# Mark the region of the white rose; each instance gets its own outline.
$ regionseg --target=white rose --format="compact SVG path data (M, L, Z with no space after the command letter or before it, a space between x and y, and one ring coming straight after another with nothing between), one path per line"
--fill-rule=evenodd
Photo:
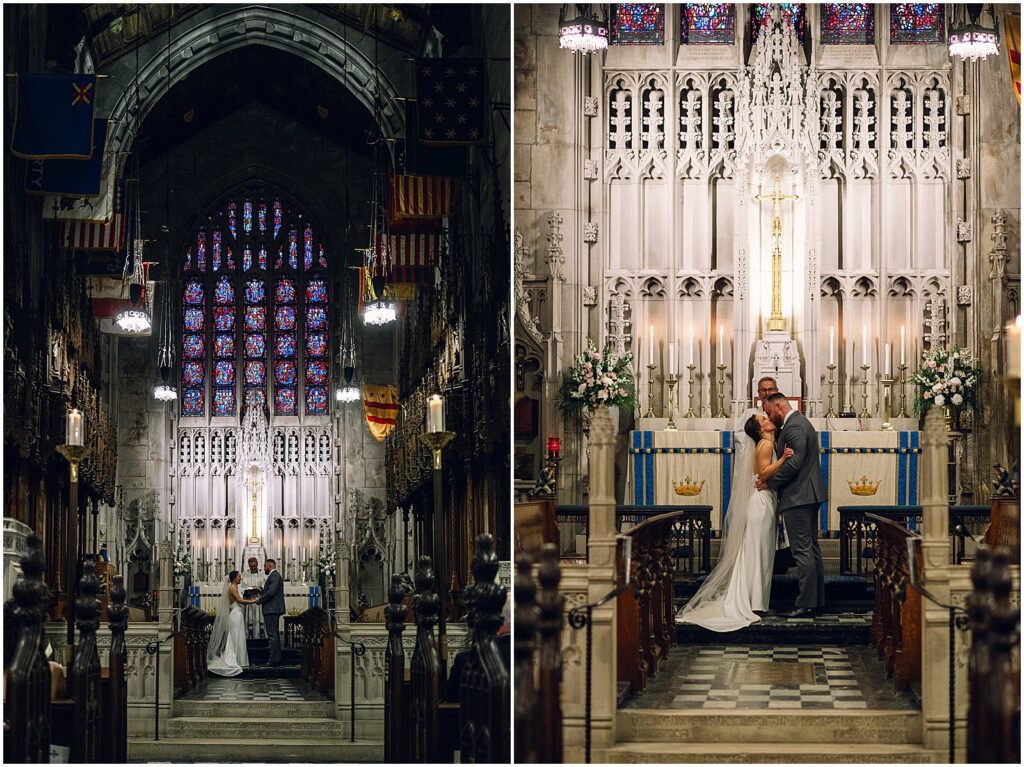
M942 391L942 387L943 388L941 383L936 383L931 386L932 391L937 393Z
M945 398L943 394L938 394L935 398L935 404L942 407L945 403Z
M954 394L951 399L952 403L955 405L961 405L964 401L962 396L959 394Z

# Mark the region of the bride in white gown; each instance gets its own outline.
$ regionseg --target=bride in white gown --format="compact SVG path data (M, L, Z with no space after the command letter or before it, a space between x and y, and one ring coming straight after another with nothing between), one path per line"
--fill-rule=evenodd
M238 586L241 580L239 571L232 571L229 575L221 598L216 607L216 615L208 646L207 657L207 668L210 673L225 677L238 676L249 664L248 659L244 616L242 605L257 603L256 599L244 599L239 595Z
M786 448L781 458L773 462L775 425L763 415L748 411L742 429L735 432L736 458L730 499L723 526L722 554L718 563L702 585L677 616L680 622L692 623L717 632L735 631L760 620L756 612L768 611L776 542L776 494L769 490L756 490L755 481L773 475L792 454L792 449Z

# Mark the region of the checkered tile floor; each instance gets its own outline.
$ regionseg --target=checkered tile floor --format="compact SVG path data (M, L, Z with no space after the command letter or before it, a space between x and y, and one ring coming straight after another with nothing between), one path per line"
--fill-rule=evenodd
M271 679L243 679L231 678L227 679L209 678L181 699L192 701L240 702L280 702L303 701L321 701L327 698L310 687L304 680L287 678Z
M626 704L627 708L725 709L910 709L914 706L909 697L896 694L872 648L861 646L846 647L764 646L693 646L674 649L665 668L655 676L644 694L633 698Z

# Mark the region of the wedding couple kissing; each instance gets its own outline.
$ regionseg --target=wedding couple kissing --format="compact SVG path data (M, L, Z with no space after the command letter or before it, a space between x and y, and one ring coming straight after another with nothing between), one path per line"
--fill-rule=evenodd
M276 560L268 558L264 563L265 582L258 598L248 599L239 594L239 588L242 578L241 573L235 569L228 574L222 595L216 607L216 615L207 650L207 668L210 673L227 677L238 676L249 666L243 605L260 604L265 623L269 647L269 666L276 666L281 664L281 648L279 630L280 617L285 611L283 579L276 567Z
M819 461L819 441L815 430L807 418L793 409L770 377L758 381L758 391L763 403L764 415L751 411L741 417L742 426L735 435L736 458L730 499L723 523L720 560L700 588L680 612L677 620L720 632L736 631L759 620L768 610L777 537L776 514L780 511L796 567L799 587L794 609L783 616L789 618L809 618L824 605L824 572L817 532L817 512L827 495Z

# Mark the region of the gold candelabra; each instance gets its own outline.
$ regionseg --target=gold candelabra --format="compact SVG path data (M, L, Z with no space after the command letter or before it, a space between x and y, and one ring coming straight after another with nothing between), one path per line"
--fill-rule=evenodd
M833 407L834 391L834 373L837 367L834 363L826 366L829 371L828 386L828 410L825 417L837 417Z
M648 408L644 418L654 418L655 416L653 409L654 387L654 373L656 366L652 363L646 366L649 372L648 383Z
M724 395L725 373L726 366L723 364L719 364L717 368L719 372L718 379L718 393L719 407L715 417L722 418L726 417L726 413L724 407Z
M862 393L862 411L858 415L859 418L869 418L870 414L867 408L868 394L868 379L867 372L869 369L869 365L865 364L861 364L862 374L862 384L863 388Z
M692 418L696 415L693 409L694 386L695 380L694 373L696 368L695 364L692 363L686 366L689 372L688 387L688 410L684 417Z
M885 431L892 431L893 427L891 423L891 407L892 387L894 379L883 375L881 379L883 390L883 423L881 429Z
M905 364L899 364L900 376L900 409L897 415L899 418L907 417L906 402L906 381L907 383L906 373L908 366Z
M667 379L668 391L668 423L665 430L678 430L674 420L675 402L675 388L679 380L673 372Z

